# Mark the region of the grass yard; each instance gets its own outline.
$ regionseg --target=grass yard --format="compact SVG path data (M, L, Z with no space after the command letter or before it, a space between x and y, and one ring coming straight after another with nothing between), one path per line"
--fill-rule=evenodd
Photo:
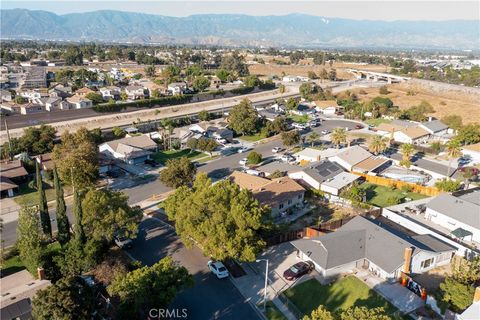
M18 194L19 195L13 198L16 203L22 206L26 205L29 206L36 204L38 204L38 194L36 189L33 189L28 186L28 183L24 183L19 186ZM53 188L49 188L44 190L46 195L47 201L50 201L55 199L55 191Z
M267 301L266 306L266 318L269 320L287 320L287 319L283 314L275 305L272 301ZM258 306L261 308L263 308L263 304Z
M4 277L20 271L24 269L25 269L25 265L23 263L20 259L19 255L15 255L7 259L2 263L1 276Z
M378 119L369 119L365 121L364 122L369 125L376 126L378 126L383 123L389 123L392 121L390 120L389 120L381 118L376 118Z
M324 305L329 311L334 312L341 309L347 309L353 306L364 306L368 308L383 307L388 314L393 315L398 310L382 297L372 290L360 280L352 275L341 279L329 285L321 285L316 279L312 279L288 289L283 293L296 305L299 310L305 314L309 314L320 305Z
M190 149L186 149L182 150L170 150L157 152L152 155L152 158L157 162L163 164L165 164L167 160L180 158L182 157L186 157L191 161L208 156L207 154L197 151L190 151Z
M366 190L366 197L368 203L379 207L385 207L393 205L388 200L393 197L399 197L403 202L405 198L409 198L415 200L421 199L427 197L421 194L413 192L404 192L399 189L392 189L386 186L382 186L366 182L362 184L361 183L360 187Z
M308 123L309 119L308 115L292 115L288 116L288 118L295 122L304 124Z
M260 133L255 133L257 134L249 135L239 136L238 138L242 140L243 140L251 142L255 142L266 138L266 136L264 134Z

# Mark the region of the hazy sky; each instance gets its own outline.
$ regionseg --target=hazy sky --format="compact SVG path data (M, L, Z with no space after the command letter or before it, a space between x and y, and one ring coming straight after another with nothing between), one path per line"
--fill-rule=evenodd
M305 13L320 16L356 19L383 20L451 20L455 19L470 20L479 20L480 12L480 0L472 1L417 1L411 0L395 1L387 0L369 1L353 0L345 1L341 0L331 1L318 0L314 1L251 1L247 0L239 1L231 1L227 0L219 1L165 1L161 0L143 1L125 1L111 0L103 1L85 0L81 1L69 0L43 1L39 0L33 1L24 1L20 0L6 1L1 0L0 5L2 9L23 8L51 11L59 14L100 10L115 10L150 13L171 16L186 16L194 14L215 13L239 13L251 15L282 15L292 13Z

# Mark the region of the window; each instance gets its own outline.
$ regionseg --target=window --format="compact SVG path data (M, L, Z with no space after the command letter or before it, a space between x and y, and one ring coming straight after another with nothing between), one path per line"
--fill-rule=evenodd
M430 267L433 263L434 262L434 258L430 258L430 259L425 260L421 262L421 267L422 269Z
M292 202L292 200L288 200L288 204L289 206Z
M284 208L284 204L280 204L279 207L279 209L283 209Z

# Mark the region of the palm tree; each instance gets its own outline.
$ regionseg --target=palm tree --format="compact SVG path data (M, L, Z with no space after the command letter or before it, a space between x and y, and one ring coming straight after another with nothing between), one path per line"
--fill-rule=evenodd
M346 130L343 128L336 128L332 131L331 136L331 138L332 142L336 145L337 149L339 148L340 144L345 143L346 141Z
M447 175L448 178L450 178L451 164L452 160L456 158L458 158L462 156L461 147L460 143L456 140L452 140L446 145L446 149L447 155L449 159L449 165Z
M403 165L408 168L410 165L410 160L415 151L412 144L404 144L401 146L402 158L402 165Z
M375 135L371 140L369 146L368 145L369 151L370 151L376 155L386 150L387 146L387 140L386 138L381 136Z
M310 145L313 147L315 143L319 140L320 136L317 132L313 132L307 137L307 141L312 144Z

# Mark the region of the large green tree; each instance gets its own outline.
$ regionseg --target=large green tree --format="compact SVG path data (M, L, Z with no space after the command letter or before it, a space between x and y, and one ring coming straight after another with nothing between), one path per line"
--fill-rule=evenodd
M194 164L185 157L177 159L171 159L166 162L166 166L160 173L160 180L168 186L173 188L177 188L180 186L188 185L192 183L194 179L197 170Z
M189 274L187 268L176 266L171 257L166 257L161 260L150 267L146 266L132 271L125 275L120 273L107 288L108 294L119 297L121 306L120 311L120 317L126 319L145 319L148 315L148 311L153 308L167 308L180 290L188 287L193 286L193 277Z
M117 192L106 189L97 190L91 189L85 195L82 202L82 223L86 237L89 239L100 241L104 240L108 242L112 240L115 232L120 231L126 236L132 237L136 235L138 229L138 225L142 216L142 210L138 207L130 207L128 204L128 196L121 192Z
M298 131L294 130L292 131L284 132L283 131L281 135L282 143L286 146L292 146L298 144L300 141L301 137Z
M82 222L83 221L82 202L82 196L80 190L76 189L75 189L73 193L73 211L74 219L73 230L73 234L75 239L78 243L83 245L85 243L86 239L86 238Z
M43 233L48 237L52 237L52 231L50 218L48 208L46 196L43 184L43 181L40 170L39 163L35 161L36 172L37 194L38 192L39 208L40 220Z
M474 144L478 142L480 142L480 124L478 123L470 123L459 128L455 140L459 141L462 145Z
M220 259L233 258L245 261L254 261L257 253L266 245L259 235L259 232L263 226L264 219L268 216L269 212L267 208L260 207L258 201L254 199L250 191L244 189L240 190L239 186L228 180L223 180L214 185L204 172L197 176L192 188L183 187L178 188L175 193L165 201L165 210L170 219L174 220L177 233L185 244L190 247L195 243L203 250L205 255Z
M337 149L342 143L346 143L347 141L347 137L346 130L343 128L336 128L332 131L331 135L331 139L332 143L336 145Z
M94 299L92 291L88 288L77 282L72 278L65 278L43 290L38 291L32 302L32 314L36 320L48 320L73 319L86 320L91 319L91 314L94 310Z
M54 167L53 172L54 184L56 196L56 209L57 231L58 229L57 235L57 239L63 247L70 239L70 227L68 219L66 212L66 207L64 197L64 193L63 188L60 181L56 167Z
M30 273L36 276L37 268L42 266L42 260L44 249L43 239L40 230L40 224L37 210L33 207L23 207L19 213L17 229L17 234L16 247L19 251L20 258Z
M310 315L305 315L302 320L335 320L334 314L333 314L324 307L326 306L320 305L318 308L313 310Z
M98 176L98 150L92 136L86 128L81 128L73 134L67 131L63 133L61 138L62 142L54 147L53 158L60 177L63 182L73 185L76 188L83 188L92 185Z
M245 98L238 105L234 106L230 112L228 117L229 125L236 133L244 135L246 134L253 133L256 129L258 118L258 114L255 108L253 108L251 101Z
M203 76L197 76L193 81L192 86L194 89L200 92L202 92L206 90L210 85L210 80L207 78Z

